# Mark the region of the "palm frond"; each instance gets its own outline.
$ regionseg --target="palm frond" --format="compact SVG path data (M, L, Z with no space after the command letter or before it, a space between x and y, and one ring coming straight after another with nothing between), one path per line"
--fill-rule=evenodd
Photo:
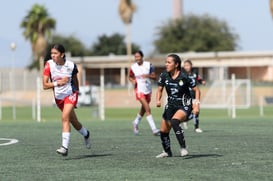
M130 24L132 21L133 14L136 10L136 7L131 0L120 0L119 9L119 13L122 20L125 24Z

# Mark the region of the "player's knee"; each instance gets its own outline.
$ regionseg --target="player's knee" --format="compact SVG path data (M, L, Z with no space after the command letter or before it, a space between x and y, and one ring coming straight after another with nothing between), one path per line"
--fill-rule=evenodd
M171 125L174 131L177 132L175 131L179 130L180 127L181 129L180 124L180 120L176 119L171 119Z
M69 116L62 116L62 122L69 122L70 121Z

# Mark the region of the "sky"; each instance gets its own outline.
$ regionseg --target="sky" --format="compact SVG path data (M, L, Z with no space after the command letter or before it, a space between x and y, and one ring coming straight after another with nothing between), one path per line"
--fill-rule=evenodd
M31 50L30 43L24 39L20 25L23 18L35 3L44 5L47 9L50 15L58 22L54 32L63 35L73 35L80 39L89 48L96 40L99 35L105 34L110 35L116 33L126 34L126 29L119 16L118 11L119 0L80 0L76 1L58 0L28 0L24 1L18 0L9 0L1 2L0 11L0 21L1 25L0 32L0 68L5 67L10 67L13 55L15 54L15 63L16 67L25 67L31 62ZM227 22L232 29L240 36L238 51L271 51L273 48L273 20L269 11L269 0L257 0L245 1L231 0L227 1L211 0L184 0L183 8L184 14L209 14ZM132 0L137 6L137 12L134 14L132 26L132 41L140 45L145 55L151 53L154 48L153 43L156 37L157 27L163 24L172 17L172 0ZM13 42L17 44L16 50L13 53L9 45Z

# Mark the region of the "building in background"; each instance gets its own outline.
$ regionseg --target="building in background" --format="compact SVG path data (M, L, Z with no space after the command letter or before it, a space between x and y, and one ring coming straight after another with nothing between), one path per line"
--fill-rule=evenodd
M187 53L179 53L179 56L183 59L192 59L195 68L198 68L199 74L209 81L230 79L232 74L234 73L238 79L250 79L254 81L273 82L273 52L220 52L198 53L193 52ZM109 55L111 56L89 57L70 57L71 60L78 64L80 80L81 85L85 85L92 84L99 85L101 69L104 69L105 84L111 86L124 86L124 82L127 83L127 71L130 66L127 56L121 56ZM166 55L158 55L145 58L150 61L155 67L157 75L165 69L165 59ZM131 58L133 61L133 56Z

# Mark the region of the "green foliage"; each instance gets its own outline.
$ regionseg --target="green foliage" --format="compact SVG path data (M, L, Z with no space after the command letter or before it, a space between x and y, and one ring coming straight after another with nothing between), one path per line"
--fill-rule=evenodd
M236 49L237 45L238 35L235 34L225 21L218 20L217 18L207 15L203 15L199 16L195 15L188 15L183 17L183 19L171 20L165 24L159 27L157 34L158 36L154 43L157 51L161 53L178 52L183 52L194 51L198 52L217 51L231 51Z
M111 53L112 53L116 55L126 55L127 53L126 48L126 44L124 40L125 38L123 35L116 33L115 34L108 36L104 34L104 35L99 36L97 42L95 43L94 44L91 49L92 49L92 55L108 55ZM140 47L137 45L133 43L132 44L132 52L139 50Z
M88 51L83 43L76 37L72 35L68 36L65 36L58 34L54 35L53 34L52 41L51 45L52 44L59 43L64 45L66 50L66 52L70 52L71 54L71 56L83 56L90 55L90 51Z
M55 29L56 22L55 19L51 18L47 10L43 5L35 4L34 4L27 14L23 19L20 25L20 27L24 29L23 34L26 39L30 41L31 46L32 50L32 60L33 60L28 67L28 69L39 69L39 59L42 57L46 56L46 48L48 43L47 43L51 36L51 33L52 29Z
M25 38L30 40L31 43L35 43L37 39L39 34L42 34L43 36L50 37L51 33L51 30L55 28L56 23L55 19L54 19L50 17L49 16L47 9L42 5L36 4L35 3L28 13L23 19L20 26L24 29L24 30L23 34Z

